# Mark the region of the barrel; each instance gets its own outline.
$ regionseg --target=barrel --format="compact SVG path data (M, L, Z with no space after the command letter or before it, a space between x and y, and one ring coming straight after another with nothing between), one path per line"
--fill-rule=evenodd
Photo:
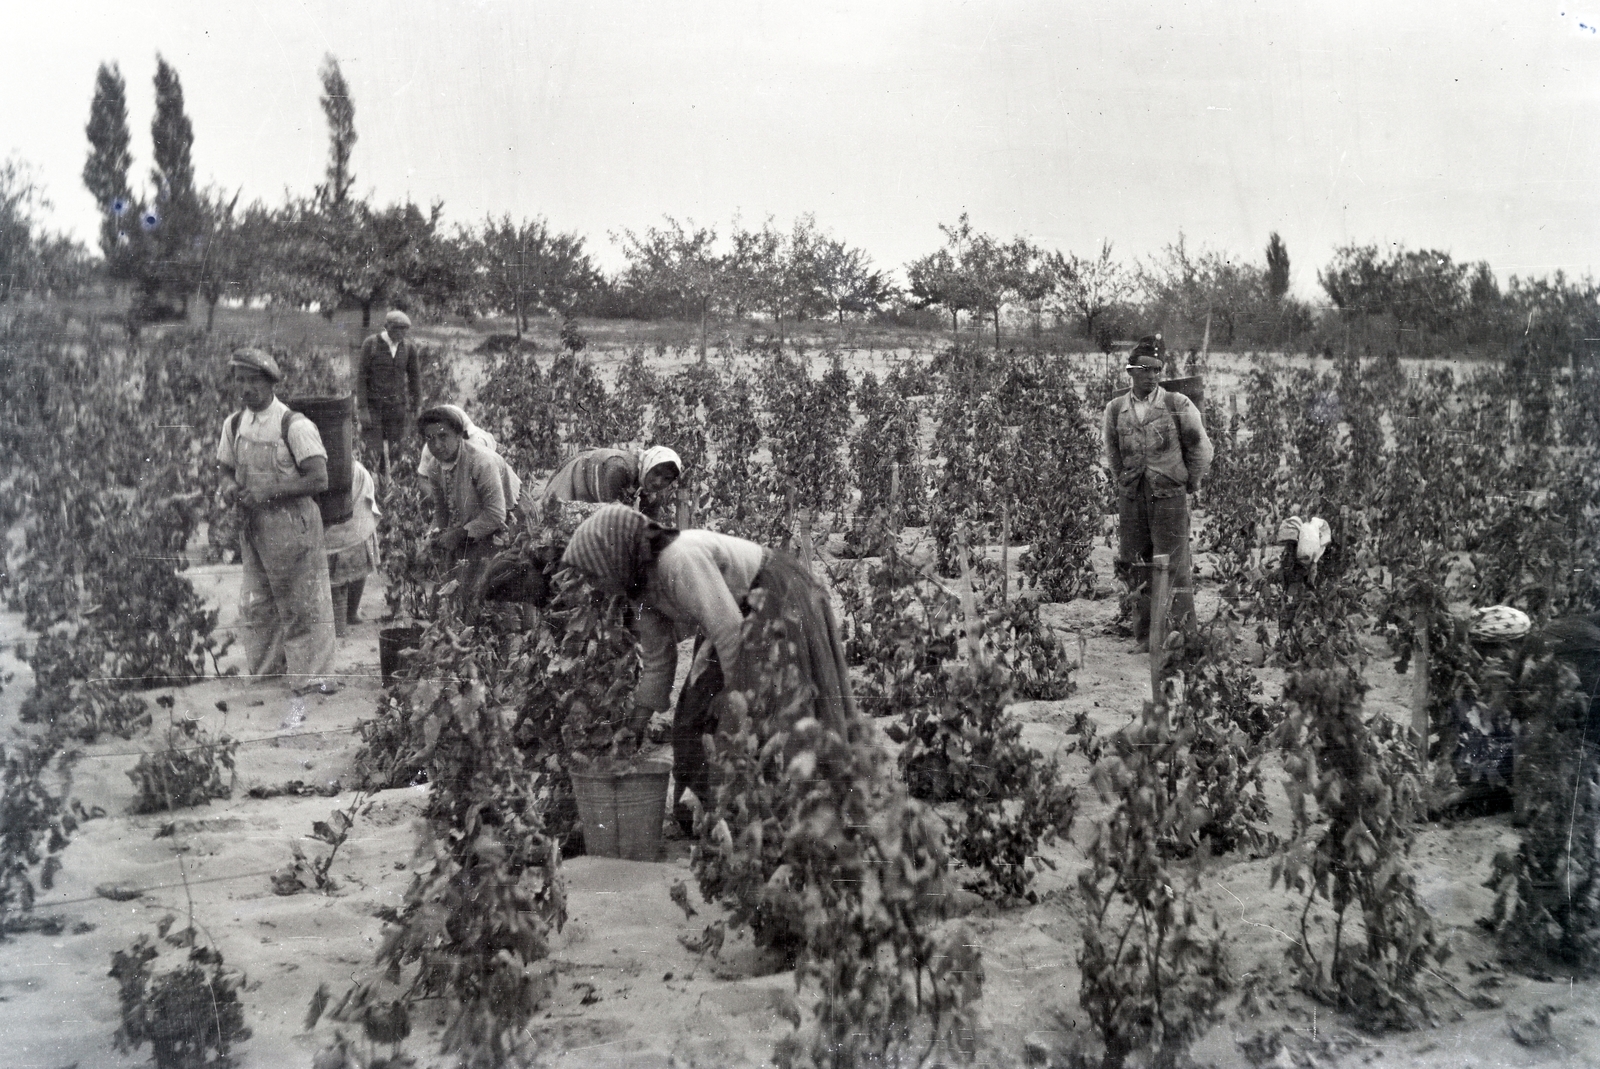
M284 402L291 410L302 413L317 427L327 454L328 489L316 497L325 527L350 519L353 511L351 492L353 481L353 420L354 402L351 394L340 397L310 397L289 399Z

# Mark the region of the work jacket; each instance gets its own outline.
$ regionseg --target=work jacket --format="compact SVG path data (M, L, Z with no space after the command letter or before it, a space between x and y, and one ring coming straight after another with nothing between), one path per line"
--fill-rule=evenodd
M1108 468L1127 496L1136 495L1141 477L1148 478L1153 497L1173 496L1196 488L1209 471L1214 451L1197 408L1186 396L1157 386L1149 397L1142 421L1135 415L1131 391L1114 398L1106 405L1103 427Z
M365 413L374 413L377 408L391 409L405 406L408 400L412 411L419 410L421 401L421 388L419 364L415 350L409 340L402 339L392 355L386 336L382 333L369 336L362 344L359 369L356 378L356 391L359 408Z

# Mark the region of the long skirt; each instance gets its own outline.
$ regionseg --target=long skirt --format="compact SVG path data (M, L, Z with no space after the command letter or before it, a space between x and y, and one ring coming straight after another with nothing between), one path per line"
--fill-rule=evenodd
M828 594L807 568L791 555L767 550L749 597L751 612L745 631L745 645L738 668L729 674L732 687L748 690L756 683L754 673L764 669L796 670L795 684L812 692L810 711L822 724L846 736L859 715L850 686L843 646Z
M722 703L715 701L724 690L754 691L761 672L772 672L785 681L785 687L809 691L810 699L801 710L793 710L781 694L765 712L769 716L785 711L811 715L846 738L858 718L841 642L827 592L795 558L768 550L745 605L747 617L739 666L724 667L714 651L698 675L684 685L676 708L671 736L674 750L675 804L684 789L693 790L697 798L709 803L714 784L702 737L733 726L719 723ZM690 812L679 803L673 812L687 832L690 826ZM766 723L757 728L763 737L788 725Z

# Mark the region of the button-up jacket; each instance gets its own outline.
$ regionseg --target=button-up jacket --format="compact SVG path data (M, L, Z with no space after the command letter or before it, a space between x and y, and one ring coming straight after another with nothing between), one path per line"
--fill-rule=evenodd
M1113 398L1106 406L1103 426L1108 469L1127 495L1137 492L1139 478L1149 476L1152 496L1165 498L1196 487L1209 471L1213 457L1213 447L1206 432L1198 409L1188 397L1158 386L1141 406L1144 410L1142 420L1135 413L1131 392Z

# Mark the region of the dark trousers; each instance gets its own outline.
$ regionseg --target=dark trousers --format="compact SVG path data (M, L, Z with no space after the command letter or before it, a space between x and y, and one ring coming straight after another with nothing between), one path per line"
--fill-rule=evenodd
M714 649L705 668L697 678L685 683L680 693L671 728L671 741L673 750L674 816L686 832L692 833L692 812L678 801L684 790L691 790L706 808L713 806L711 773L702 736L717 731L718 717L713 708L714 699L724 688L724 679L717 654ZM698 638L695 647L697 654L705 638Z
M383 464L383 442L389 442L391 453L398 454L407 432L408 420L408 409L404 402L388 403L373 401L370 407L370 418L362 428L369 456L375 470ZM386 467L382 473L386 476L391 474Z
M1151 622L1151 560L1155 554L1169 554L1173 594L1169 623L1176 630L1186 618L1192 620L1195 613L1189 539L1189 513L1187 495L1181 491L1171 496L1153 498L1148 477L1139 479L1131 494L1125 489L1120 499L1119 547L1117 562L1132 588L1144 588L1139 598L1134 631L1136 641L1148 638Z

